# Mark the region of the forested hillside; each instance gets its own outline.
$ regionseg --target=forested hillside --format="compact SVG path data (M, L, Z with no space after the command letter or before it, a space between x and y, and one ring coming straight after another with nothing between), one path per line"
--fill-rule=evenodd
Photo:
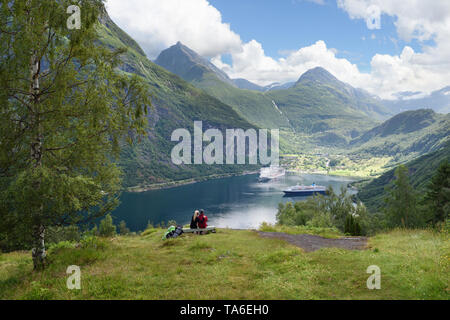
M394 157L394 162L407 161L438 149L448 141L450 137L450 115L437 114L432 109L423 109L419 110L403 112L386 121L382 124L370 130L359 137L351 141L352 154L367 154L373 156L390 156Z
M99 29L101 43L111 48L127 48L121 70L126 73L140 75L150 85L154 109L149 114L150 125L147 136L140 143L130 147L125 145L121 158L121 165L125 173L124 180L124 186L148 185L154 183L204 177L215 174L243 172L251 167L245 166L227 166L187 165L176 166L171 163L170 154L173 147L177 144L170 141L172 132L179 128L187 128L192 132L194 121L203 121L204 128L239 128L246 129L254 126L237 114L232 108L209 95L147 59L143 51L136 42L117 26L109 17L105 16Z
M450 143L448 143L437 151L430 153L410 162L406 163L406 166L409 170L409 177L411 185L421 194L422 194L441 163L445 161L450 161ZM394 177L395 169L392 169L363 187L358 193L358 197L371 211L375 212L381 209L384 204L383 199L387 196L386 187L392 184Z

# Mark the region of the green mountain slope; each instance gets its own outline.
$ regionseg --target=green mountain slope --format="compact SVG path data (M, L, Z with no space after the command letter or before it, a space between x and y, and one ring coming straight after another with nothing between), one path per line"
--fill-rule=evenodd
M210 95L231 106L242 116L250 122L262 128L270 129L275 128L286 129L290 130L290 124L281 112L275 108L271 98L261 92L237 88L233 81L224 73L217 68L210 62L179 42L175 45L161 52L155 63L176 74L197 87L202 89Z
M425 155L410 162L406 163L410 173L410 182L415 189L419 191L424 191L430 180L435 173L441 163L446 160L450 162L450 142L447 142L442 148L434 152ZM386 195L385 188L392 183L395 177L394 175L395 169L392 169L378 178L373 180L362 188L357 195L360 200L373 212L381 209L384 204L383 200Z
M236 86L233 81L229 78L227 74L222 71L206 59L202 57L192 50L184 45L179 41L177 44L162 52L155 61L155 63L163 67L169 71L178 75L187 81L191 81L201 79L204 74L208 73L212 73L220 80L232 86Z
M272 91L262 92L237 88L225 74L214 66L210 62L182 44L180 43L162 51L155 63L180 76L223 102L232 106L241 115L250 122L265 128L279 128L286 133L295 131L306 143L324 146L346 146L348 141L378 124L378 120L385 119L392 114L374 98L362 90L354 88L338 80L323 68L315 68L305 73L293 87ZM282 140L282 147L290 144L286 141Z
M318 67L309 71L302 75L294 87L284 90L273 91L267 93L276 103L281 111L289 118L291 124L297 132L301 132L313 135L318 144L345 146L350 139L358 136L363 132L378 124L378 121L388 117L390 112L364 91L354 88L340 81L323 68Z
M241 128L246 129L254 126L237 114L231 107L208 95L204 92L150 61L136 42L118 27L109 17L105 15L99 28L100 42L112 48L127 47L128 51L124 57L124 63L121 68L122 72L138 74L151 86L153 104L155 108L149 115L150 126L148 134L140 143L130 147L125 145L121 159L121 165L125 173L124 182L126 187L195 178L199 178L217 174L238 173L250 168L247 166L224 166L188 165L176 166L171 162L170 153L176 142L171 142L171 135L174 130L180 128L186 128L192 132L194 121L203 121L204 128L217 128L223 130L227 128Z
M397 162L409 160L422 155L436 150L450 139L450 114L444 115L435 113L432 109L421 109L423 110L408 111L397 115L378 126L370 130L352 141L351 145L354 149L353 153L358 154L368 154L376 156L393 156Z

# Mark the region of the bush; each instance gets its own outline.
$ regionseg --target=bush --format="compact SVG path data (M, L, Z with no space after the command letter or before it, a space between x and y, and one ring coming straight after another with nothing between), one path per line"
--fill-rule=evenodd
M76 244L76 243L68 241L62 241L58 243L49 244L51 245L48 248L48 253L51 254L52 254L56 252L60 249L75 248Z
M272 225L266 222L263 222L260 227L259 230L259 231L264 232L277 232L276 228Z
M95 249L104 249L106 245L105 244L105 243L95 236L86 236L88 237L84 237L80 242L80 244L81 248L86 249L90 249L88 248Z
M113 223L113 220L110 214L109 214L100 222L99 231L99 235L103 237L112 237L116 235L117 231L116 232L116 227Z
M119 225L119 233L122 235L126 235L130 234L130 230L131 229L127 228L125 221L121 221Z
M360 236L361 234L361 227L357 218L356 218L351 214L349 214L346 219L344 233L353 236Z
M327 191L327 196L315 196L305 201L298 202L294 204L290 202L284 204L280 203L277 215L277 222L279 225L294 226L305 226L323 228L336 228L345 233L349 221L347 221L349 214L357 220L357 225L353 220L351 223L351 233L365 234L369 231L370 225L369 218L365 206L360 202L355 206L352 200L351 196L347 195L345 187L341 189L340 194L336 194L331 187Z
M319 213L315 215L314 215L311 220L310 220L305 224L309 227L322 228L332 228L334 227L333 218L332 218L330 213Z
M51 227L47 228L46 241L49 244L58 244L58 243L67 241L70 242L79 242L81 238L81 233L79 227L75 225L71 225L73 226L61 227Z

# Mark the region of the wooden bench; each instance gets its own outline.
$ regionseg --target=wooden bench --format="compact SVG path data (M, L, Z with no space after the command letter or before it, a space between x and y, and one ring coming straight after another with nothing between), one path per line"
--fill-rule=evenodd
M183 232L186 233L204 232L207 233L207 232L211 232L215 233L216 231L216 227L212 226L209 227L201 229L199 228L197 229L183 228Z

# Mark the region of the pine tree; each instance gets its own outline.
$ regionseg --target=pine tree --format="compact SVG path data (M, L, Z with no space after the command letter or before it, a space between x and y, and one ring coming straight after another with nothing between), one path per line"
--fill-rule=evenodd
M392 227L402 226L403 227L415 227L419 225L418 216L417 200L418 196L410 184L408 174L408 167L402 165L396 168L394 185L388 191L388 195L385 200L386 204L385 213L388 220Z
M425 197L425 202L432 214L432 221L434 225L440 222L444 222L449 217L450 209L450 164L447 160L441 164L441 165L432 179Z
M122 138L127 135L130 142L137 136L145 133L147 108L150 104L147 88L137 76L131 77L117 71L123 50L115 51L100 46L97 41L96 25L104 11L103 0L80 0L77 4L80 9L81 28L70 30L67 23L70 16L66 11L73 3L68 0L13 0L1 2L0 14L0 192L1 232L28 232L32 241L32 254L35 270L45 266L45 230L50 226L67 225L102 216L116 207L120 185L120 171L114 162L119 153Z

